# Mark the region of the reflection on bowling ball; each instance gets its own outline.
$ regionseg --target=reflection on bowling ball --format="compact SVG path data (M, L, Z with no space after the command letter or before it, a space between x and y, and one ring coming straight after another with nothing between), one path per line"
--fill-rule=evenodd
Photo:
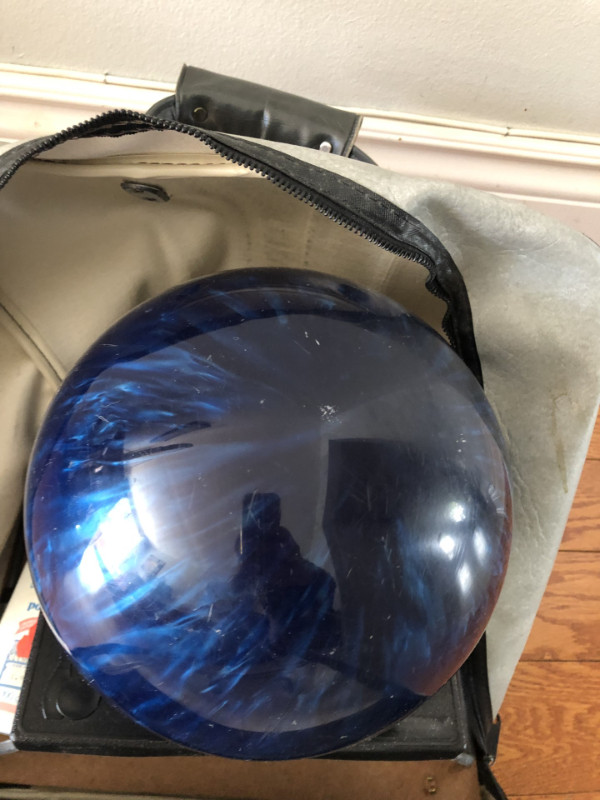
M51 626L82 672L109 698L145 727L194 749L230 757L273 760L324 754L374 734L411 711L453 675L480 638L497 598L507 563L511 524L510 493L501 437L492 411L472 374L440 336L387 298L319 273L287 269L256 269L222 273L172 289L129 313L94 345L71 372L50 409L32 455L26 502L28 551L35 583Z

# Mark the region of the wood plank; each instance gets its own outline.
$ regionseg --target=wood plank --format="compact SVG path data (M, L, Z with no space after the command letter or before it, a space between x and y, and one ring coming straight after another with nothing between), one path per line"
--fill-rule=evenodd
M600 661L600 553L559 552L554 568L532 630L522 657L526 661L558 660L563 661Z
M211 757L123 758L56 754L32 752L20 752L1 757L0 783L71 788L82 790L113 792L119 795L130 793L185 797L252 798L256 800L357 800L386 800L400 796L405 800L421 800L431 794L438 800L480 800L476 767L465 768L451 761L409 762L346 762L321 760L269 763L230 761Z
M501 710L502 728L498 758L494 770L500 783L508 795L600 792L600 663L519 662Z
M510 795L509 800L600 800L600 792L584 793L570 793L535 795Z
M600 551L600 461L588 460L585 464L579 485L571 511L561 546L561 550L580 551Z
M600 413L596 421L596 422L587 456L588 459L593 459L600 460Z

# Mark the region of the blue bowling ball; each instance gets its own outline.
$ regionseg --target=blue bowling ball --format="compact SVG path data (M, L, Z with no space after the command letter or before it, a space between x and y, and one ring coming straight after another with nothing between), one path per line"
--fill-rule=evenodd
M325 754L374 734L400 719L443 685L462 664L482 634L498 596L507 564L511 531L510 488L500 432L490 406L472 373L439 335L388 298L325 274L293 269L263 268L226 272L178 286L131 311L93 345L68 376L50 408L34 448L26 493L26 538L32 573L48 622L81 671L105 696L146 728L195 750L235 758L278 760Z

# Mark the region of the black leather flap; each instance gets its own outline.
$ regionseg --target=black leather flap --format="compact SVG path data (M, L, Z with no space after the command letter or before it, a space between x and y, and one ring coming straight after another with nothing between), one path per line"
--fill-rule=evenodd
M254 83L214 73L195 67L184 66L179 77L176 93L176 117L179 121L209 130L299 145L345 156L349 155L361 124L361 116Z

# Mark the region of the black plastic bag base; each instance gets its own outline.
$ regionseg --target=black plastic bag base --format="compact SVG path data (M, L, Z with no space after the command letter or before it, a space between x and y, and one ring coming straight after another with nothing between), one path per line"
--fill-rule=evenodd
M139 756L198 755L139 726L99 695L77 672L71 661L56 640L44 620L40 618L11 736L16 749L94 755ZM467 712L460 671L439 692L406 718L372 739L351 746L324 757L337 759L394 761L408 760L456 759L466 767L475 760L468 724Z

